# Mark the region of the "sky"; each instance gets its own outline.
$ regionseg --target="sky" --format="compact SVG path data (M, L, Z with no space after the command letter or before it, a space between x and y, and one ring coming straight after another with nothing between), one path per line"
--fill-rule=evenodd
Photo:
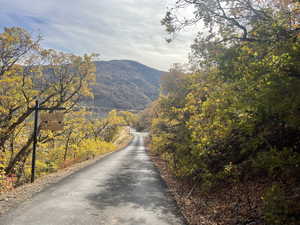
M180 33L173 42L169 44L165 40L167 34L160 22L164 15L167 7L171 6L173 0L0 0L0 30L2 31L4 27L18 26L24 28L29 31L34 35L41 34L43 38L41 45L46 48L51 48L62 51L75 54L82 55L86 53L96 53L100 54L99 60L127 59L134 60L157 69L168 70L173 63L186 63L192 42L193 36L191 31Z

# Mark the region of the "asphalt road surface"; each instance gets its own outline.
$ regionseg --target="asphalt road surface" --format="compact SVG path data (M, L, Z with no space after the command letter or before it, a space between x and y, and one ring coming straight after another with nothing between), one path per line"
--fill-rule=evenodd
M122 225L178 225L185 224L182 218L179 214L175 203L167 193L166 187L145 152L143 141L145 134L141 133L135 133L135 137L133 141L127 148L113 153L101 159L96 163L83 169L76 173L67 177L58 183L50 186L19 206L0 218L0 225Z

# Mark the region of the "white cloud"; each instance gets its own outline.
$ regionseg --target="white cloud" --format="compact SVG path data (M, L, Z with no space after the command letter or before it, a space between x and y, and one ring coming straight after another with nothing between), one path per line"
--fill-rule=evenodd
M2 0L0 12L0 26L23 26L31 31L40 32L44 37L43 45L47 47L79 54L96 52L100 54L104 60L117 59L128 59L135 60L150 66L161 69L167 70L172 63L179 62L186 62L190 45L192 41L192 35L188 33L181 36L171 44L166 43L164 39L166 35L164 28L160 25L160 21L164 15L168 0L41 0Z

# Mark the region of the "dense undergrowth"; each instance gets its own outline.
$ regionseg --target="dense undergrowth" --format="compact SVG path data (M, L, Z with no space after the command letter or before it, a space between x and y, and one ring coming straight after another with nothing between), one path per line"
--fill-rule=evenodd
M147 110L151 112L152 123L150 133L152 150L166 160L173 173L180 179L196 185L199 192L199 197L218 192L232 197L226 201L235 201L236 207L243 208L250 199L255 199L255 211L231 216L238 218L234 224L245 224L249 221L255 224L284 225L297 225L300 220L300 187L299 183L300 161L300 66L299 5L298 1L275 2L267 1L200 1L177 1L177 11L187 5L194 5L196 22L203 21L207 27L212 26L209 35L199 34L193 46L191 60L198 68L192 72L185 72L179 68L172 69L162 80L162 92L160 98ZM179 26L189 22L179 24L172 12L168 12L163 22L172 34ZM252 192L235 187L248 187L253 188ZM219 222L214 224L232 224ZM245 192L250 196L245 198Z

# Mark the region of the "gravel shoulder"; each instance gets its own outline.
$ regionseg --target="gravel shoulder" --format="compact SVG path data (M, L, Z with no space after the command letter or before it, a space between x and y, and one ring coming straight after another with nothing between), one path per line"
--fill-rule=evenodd
M93 164L86 167L45 188L38 193L34 193L31 199L24 202L0 217L0 224L13 225L34 225L38 224L49 225L57 224L72 225L138 225L142 224L146 225L182 225L186 224L178 210L176 203L169 194L169 192L156 169L146 153L144 143L144 137L148 134L144 133L134 132L134 140L124 149L113 153L100 159Z
M31 183L25 184L10 191L0 194L0 216L4 214L11 209L16 208L20 204L25 201L32 198L36 194L40 192L52 184L54 184L84 168L89 166L95 163L99 160L107 156L116 151L119 151L128 146L133 139L133 136L128 136L122 143L118 143L118 147L115 151L101 155L95 157L95 158L78 163L74 164L69 167L62 169L58 171L37 179L35 183Z

